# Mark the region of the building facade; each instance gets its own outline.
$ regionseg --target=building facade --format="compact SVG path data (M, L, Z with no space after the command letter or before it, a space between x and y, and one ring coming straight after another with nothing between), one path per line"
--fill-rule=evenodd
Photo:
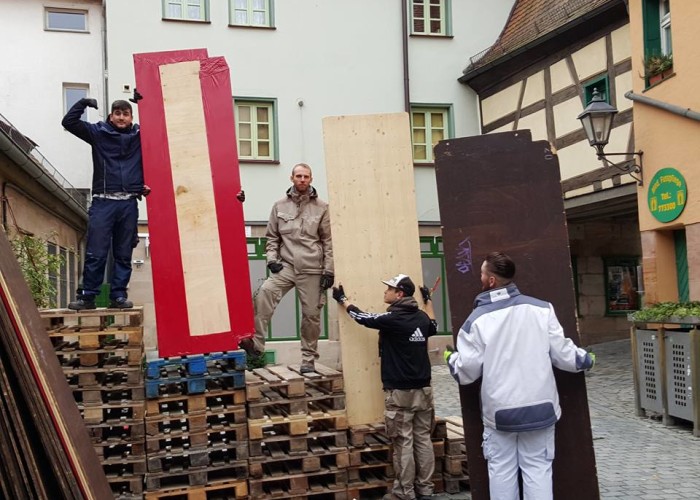
M636 181L629 176L598 161L577 118L596 90L619 111L614 123L608 151L633 151L632 104L623 95L632 88L634 77L630 47L628 13L622 0L517 0L496 43L472 58L461 80L479 94L482 134L529 128L534 140L547 140L559 159L575 283L580 335L585 345L621 338L628 334L627 313L640 307L637 274L641 256L636 208Z
M700 19L700 4L679 0L629 0L633 77L633 92L629 96L634 102L634 129L636 146L644 152L644 185L638 188L639 221L642 246L645 299L647 303L667 301L700 301L700 147L697 140L700 129L700 98L695 88L696 76L700 76L700 68L697 63L700 51L696 42L696 24ZM672 67L664 69L660 79L651 74L650 59L664 55Z

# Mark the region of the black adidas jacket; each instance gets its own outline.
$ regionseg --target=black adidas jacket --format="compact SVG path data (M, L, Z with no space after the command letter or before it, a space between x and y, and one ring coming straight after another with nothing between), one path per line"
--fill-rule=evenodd
M365 327L379 330L380 355L381 359L381 376L384 390L401 389L416 389L430 386L431 378L431 369L427 347L427 338L437 333L437 322L430 319L424 311L420 310L414 297L403 297L389 306L386 313L379 314L365 313L354 305L349 305L347 311L354 320Z

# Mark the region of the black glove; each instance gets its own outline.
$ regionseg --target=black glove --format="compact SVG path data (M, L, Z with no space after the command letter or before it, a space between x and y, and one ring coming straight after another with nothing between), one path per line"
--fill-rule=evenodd
M419 288L420 292L422 296L423 302L426 303L430 300L431 300L431 293L429 288L424 285L420 287Z
M143 97L139 92L138 92L136 88L134 88L133 95L133 97L128 99L132 102L138 105L138 101L144 98Z
M98 104L96 99L92 98L85 98L81 99L81 101L86 107L90 107L96 109L98 109Z
M241 203L245 202L245 194L244 190L241 189L237 194L236 197Z
M346 296L342 285L338 286L340 287L333 287L332 291L332 295L333 299L337 301L340 305L348 300Z
M331 273L325 272L321 275L320 282L320 286L322 290L326 290L332 287L334 283L334 275Z
M267 264L267 266L271 273L275 274L280 272L283 268L282 264L278 262L271 262Z

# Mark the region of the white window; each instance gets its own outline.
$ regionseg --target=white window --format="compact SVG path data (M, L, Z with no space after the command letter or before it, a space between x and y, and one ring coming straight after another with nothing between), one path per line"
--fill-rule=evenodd
M80 99L88 97L89 86L84 84L64 83L63 88L64 114ZM81 117L82 120L87 120L87 108Z
M412 141L413 145L413 158L415 163L434 163L433 147L440 141L449 137L449 131L448 127L449 119L449 108L427 107L412 107L411 112Z
M65 9L45 8L45 26L47 30L57 31L88 32L87 19L87 11L81 10L69 10Z
M671 25L670 0L660 0L659 4L661 49L662 53L667 55L672 53Z
M163 0L163 18L170 19L194 21L208 21L208 0Z
M272 26L272 4L273 0L229 0L230 18L230 24L237 26L255 26L268 27Z
M412 10L412 34L435 35L449 35L449 0L412 0L411 4Z
M276 129L275 110L274 101L250 101L237 98L235 104L236 133L238 142L238 152L240 160L259 160L272 161L276 159L275 134Z

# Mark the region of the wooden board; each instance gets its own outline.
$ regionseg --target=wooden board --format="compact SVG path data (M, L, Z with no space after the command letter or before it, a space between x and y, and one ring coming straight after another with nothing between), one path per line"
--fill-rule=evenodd
M10 246L4 231L0 231L0 435L3 450L0 468L0 496L15 498L32 498L101 499L114 497L101 467L52 345Z
M145 181L153 190L147 200L159 355L163 357L237 349L238 340L254 331L252 302L242 206L235 196L240 187L229 70L224 58L208 58L204 49L134 55L137 87L144 98L139 102Z
M330 207L336 281L343 284L351 301L365 311L384 312L383 292L387 288L381 281L401 273L409 274L418 287L422 282L419 237L416 210L409 119L406 113L329 117L323 119L325 155ZM349 425L357 425L383 421L383 398L378 351L378 334L357 324L344 313L338 318Z
M448 288L455 336L471 311L474 297L481 291L480 267L486 254L499 249L512 257L516 265L515 281L522 293L551 302L567 336L579 344L575 308L574 290L558 161L546 141L532 142L530 131L516 131L482 136L441 141L436 147L436 173L446 261ZM575 500L598 499L599 495L584 375L555 370L563 415L556 428L556 458L554 464L554 497ZM481 450L482 424L479 405L480 382L460 388L473 500L489 499L487 468Z

